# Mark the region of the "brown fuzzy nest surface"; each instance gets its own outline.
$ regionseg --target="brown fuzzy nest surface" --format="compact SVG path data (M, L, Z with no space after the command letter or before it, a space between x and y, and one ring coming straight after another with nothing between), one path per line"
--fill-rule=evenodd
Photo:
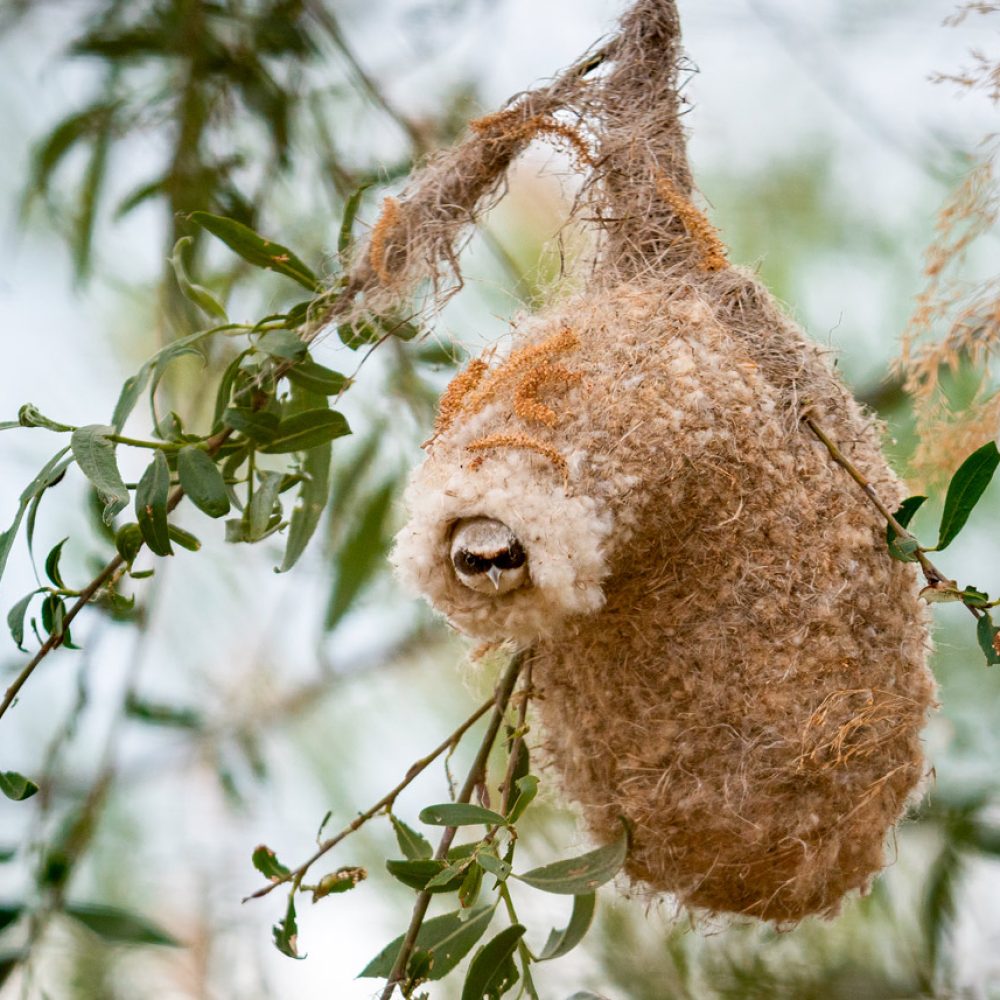
M590 169L580 205L604 235L585 293L519 322L507 357L475 359L446 392L425 462L414 473L406 497L410 520L397 539L394 559L401 575L466 634L491 641L511 640L530 651L549 757L598 840L614 838L624 815L634 830L626 871L640 885L674 894L686 906L785 922L836 911L846 892L865 889L885 863L886 839L926 774L919 734L934 696L925 613L912 566L890 560L879 515L801 421L808 412L892 506L906 494L881 455L878 425L862 413L819 349L785 316L752 274L729 265L719 236L695 205L678 114L679 26L670 0L638 0L609 45L550 86L521 97L505 112L481 121L462 145L431 162L384 215L353 276L376 303L452 261L461 225L494 197L507 164L534 133L567 134L551 116L571 112L578 160ZM457 581L447 551L454 524L474 515L500 519L518 537L527 554L531 586L496 595L470 590Z

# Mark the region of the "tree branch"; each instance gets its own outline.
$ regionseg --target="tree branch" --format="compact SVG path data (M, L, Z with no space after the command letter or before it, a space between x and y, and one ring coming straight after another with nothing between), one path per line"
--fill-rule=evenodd
M286 876L279 878L244 898L243 902L264 896L280 885L292 881L300 881L311 865L344 839L382 811L391 808L399 794L440 755L457 744L467 731L495 705L495 698L491 698L481 706L441 743L432 751L412 764L401 781L369 809L359 815L346 827L335 835L322 842L314 854Z
M494 710L486 733L456 801L460 803L469 803L476 789L484 780L488 758L500 729L502 721L523 665L525 657L524 652L515 654L498 684L494 700ZM379 1000L390 1000L397 986L403 978L432 895L425 890L418 894L405 937L387 982ZM457 827L447 827L444 831L434 856L435 860L445 860L456 832Z
M100 589L125 567L125 560L117 554L91 581L81 592L78 598L66 612L60 630L52 632L36 653L25 666L7 689L0 704L0 719L4 715L25 683L46 656L62 644L69 626L84 607L89 604ZM226 428L208 440L206 450L209 455L214 455L234 432L232 428ZM185 495L183 489L179 486L168 496L167 513L173 512Z
M878 496L874 487L840 449L810 415L806 414L801 417L804 422L826 448L833 460L844 469L859 486L869 501L879 512L899 538L917 540L915 536L900 524ZM934 587L941 583L951 584L953 582L933 564L922 548L918 547L914 552L914 557L919 563L929 586ZM966 604L973 616L979 619L980 613L976 609Z

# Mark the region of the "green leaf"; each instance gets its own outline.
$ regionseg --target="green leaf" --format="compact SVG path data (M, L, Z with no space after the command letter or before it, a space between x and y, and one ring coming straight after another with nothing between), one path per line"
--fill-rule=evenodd
M227 514L231 506L223 477L216 463L203 449L193 446L187 446L180 449L177 455L177 470L180 484L185 493L195 506L210 517L217 518Z
M6 863L12 860L16 856L18 848L14 847L0 847L0 864ZM0 916L0 929L2 929L2 916ZM3 911L3 907L0 907L0 915Z
M386 859L386 870L395 878L407 886L416 890L437 893L457 891L461 886L468 863L461 866L450 865L440 860L405 860Z
M353 530L344 542L338 554L336 575L329 600L324 628L331 631L338 625L357 597L369 582L376 570L382 566L384 554L389 542L385 537L385 525L395 487L394 483L388 481L369 500Z
M418 832L414 830L394 815L390 813L389 817L393 827L400 849L408 860L418 860L431 859L433 852L431 844Z
M224 411L230 406L234 386L242 370L242 362L250 352L248 348L236 355L228 364L221 377L217 391L212 424L213 434L221 429Z
M0 579L2 577L20 525L28 506L47 489L61 479L72 459L63 458L71 448L67 446L55 454L21 493L19 499L19 505L13 521L9 528L0 534Z
M305 957L298 954L297 945L297 935L298 931L294 901L294 894L290 892L284 919L272 928L274 944L282 954L295 959L301 959Z
M61 557L62 550L68 538L65 538L58 543L50 551L46 558L44 570L47 577L58 588L65 589L65 584L62 578L59 565Z
M18 424L23 427L36 428L42 428L61 433L73 431L74 427L53 420L43 415L33 404L27 403L20 408L18 415Z
M286 572L294 566L312 538L321 519L329 497L332 446L328 443L306 451L302 464L303 479L300 486L296 505L291 513L288 536L284 556L278 572Z
M484 906L469 912L460 910L425 921L422 925L416 939L415 946L417 950L429 955L431 963L427 978L437 980L444 978L475 945L487 929L495 911L494 906ZM388 978L402 947L403 939L401 935L384 948L359 974L359 978Z
M533 775L526 775L516 781L515 786L518 791L508 813L508 821L511 825L518 821L537 794L539 779Z
M96 133L118 108L119 102L101 100L61 120L34 149L32 155L31 179L34 192L45 193L48 189L52 173L71 149L82 140Z
M145 543L153 553L162 556L168 556L174 554L170 544L167 510L170 475L167 461L162 451L156 451L152 461L141 477L135 495L135 510L137 521Z
M354 889L359 883L367 878L367 872L364 868L353 866L344 866L322 877L312 891L313 903L326 896L333 894L339 894Z
M508 822L504 816L481 806L469 803L453 803L449 802L425 807L419 814L420 821L429 825L452 827L481 824L489 826L497 825L506 826Z
M257 541L267 536L273 526L272 519L283 476L280 472L267 471L259 473L259 481L247 510L247 529L245 537L248 542Z
M291 875L291 871L277 859L275 852L267 846L262 844L255 848L252 854L252 862L254 867L270 881L279 882Z
M300 361L305 357L307 350L307 345L294 331L283 329L275 329L263 334L256 342L257 348L272 357L285 360Z
M573 949L585 936L591 925L596 907L596 893L583 893L575 895L570 920L565 929L551 931L548 940L536 960L545 961L561 957Z
M525 932L525 928L518 923L505 929L485 945L478 949L470 964L460 1000L499 1000L517 981L518 976L513 960L513 956Z
M201 546L200 540L191 533L174 524L168 524L168 535L170 540L186 550L195 552L200 550Z
M974 452L962 463L949 484L941 520L936 551L944 550L959 533L987 487L1000 461L1000 454L995 443L991 441Z
M886 529L886 542L891 556L898 560L906 562L917 561L914 554L919 546L918 540L911 538L905 538L897 541L897 534L894 528L887 524ZM927 496L911 496L903 501L893 516L902 528L906 528L916 513L927 499Z
M37 588L21 599L10 608L7 617L7 623L12 637L17 647L23 652L28 652L23 646L24 632L24 621L32 599L38 594L44 592L46 588Z
M115 453L115 444L108 437L116 432L110 425L88 425L73 431L71 438L72 451L78 465L94 486L105 505L102 519L107 524L111 524L115 516L126 507L129 501L129 492L125 485L118 468Z
M332 370L309 359L304 359L296 364L285 373L289 381L306 389L321 395L328 396L337 394L352 383L352 380L338 372Z
M249 408L239 407L226 409L223 414L223 422L254 441L262 443L269 442L274 439L279 423L279 418L277 414L269 411L255 411Z
M24 907L20 905L0 905L0 932L17 921L24 912Z
M593 892L596 888L612 879L621 869L626 859L628 846L628 833L623 824L622 834L615 842L575 858L550 864L513 877L535 888L551 893L576 895Z
M338 253L343 255L351 246L353 225L359 209L364 193L373 185L369 184L363 184L347 198L338 236Z
M124 711L126 716L149 724L167 726L197 731L203 727L203 719L199 712L193 709L173 706L147 701L130 692L125 699Z
M978 643L986 658L988 665L1000 664L1000 641L997 637L1000 630L994 624L991 616L987 611L978 620L976 629Z
M463 909L468 909L474 906L478 899L480 894L484 874L484 870L478 863L474 863L469 866L458 892L459 903Z
M201 212L194 212L190 217L194 222L221 240L236 253L255 267L269 269L291 278L315 293L322 291L322 286L315 274L299 257L286 247L265 239L248 227L234 220Z
M972 607L982 607L989 603L989 595L985 592L981 591L976 588L968 585L961 593L963 602Z
M67 906L63 912L109 943L124 944L156 945L179 947L181 942L142 916L123 909L96 904L76 904Z
M121 390L112 415L111 423L116 432L120 433L146 387L152 372L152 363L147 363L142 366L136 374L126 379Z
M115 546L118 553L127 564L131 566L142 547L143 541L143 534L138 524L134 522L128 522L120 527L115 536Z
M267 454L281 454L312 449L341 436L351 433L347 420L341 413L325 409L317 409L295 414L281 421L270 441L261 446L260 451Z
M500 881L504 881L511 875L511 865L507 862L490 853L484 851L477 855L478 864L487 872L493 875Z
M17 772L12 771L0 772L0 791L9 799L16 801L23 801L37 793L38 789L37 785Z
M184 260L184 255L194 242L193 237L186 236L179 239L174 246L170 261L179 287L183 295L209 315L224 321L228 319L225 308L208 289L194 282L188 274Z
M44 630L50 635L63 635L63 630L65 615L65 602L60 596L50 593L42 603L41 612L41 619Z

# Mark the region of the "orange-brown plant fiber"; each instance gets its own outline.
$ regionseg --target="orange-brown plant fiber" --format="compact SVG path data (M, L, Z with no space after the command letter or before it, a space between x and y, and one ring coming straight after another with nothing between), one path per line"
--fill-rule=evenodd
M633 828L626 872L636 886L674 894L685 907L785 922L835 913L847 892L866 889L886 861L886 840L927 774L919 734L934 698L926 620L913 567L889 558L879 515L799 419L805 406L892 508L907 494L882 457L878 427L856 404L824 356L783 313L753 275L728 264L720 239L697 207L678 115L679 24L672 0L638 0L625 15L599 75L546 89L587 122L596 150L579 209L598 221L603 240L585 292L519 322L507 358L478 358L448 387L425 462L414 472L406 497L410 520L398 536L393 558L404 581L421 592L462 632L489 643L510 641L530 651L547 759L598 841L615 837L623 815ZM448 550L455 522L480 515L507 524L525 549L531 584L500 594L472 591L454 574ZM499 116L479 139L490 145L511 121ZM427 170L475 160L466 147ZM434 212L417 198L409 212Z

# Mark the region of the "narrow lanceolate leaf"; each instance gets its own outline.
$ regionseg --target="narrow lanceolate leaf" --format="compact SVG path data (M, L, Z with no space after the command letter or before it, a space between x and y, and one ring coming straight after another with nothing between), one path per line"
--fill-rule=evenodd
M125 699L124 713L127 717L153 725L173 727L197 731L203 728L203 720L201 714L193 709L148 701L130 692Z
M256 342L257 348L270 356L283 360L301 361L307 352L307 345L294 331L283 329L276 329L263 334Z
M306 956L298 954L297 935L298 931L294 901L294 894L289 894L285 917L277 924L273 926L272 931L274 944L281 953L298 960Z
M38 788L36 784L17 772L12 771L0 772L0 791L9 799L16 801L23 801L37 793Z
M346 203L338 236L338 252L343 255L351 246L353 225L364 194L371 185L364 184L351 194Z
M916 561L916 549L920 546L915 538L899 538L895 529L890 525L886 525L886 541L890 555L894 558L904 562ZM894 518L901 527L907 528L913 517L928 498L924 496L911 496L903 501L900 506L894 513Z
M338 394L346 387L350 385L352 380L337 372L313 361L307 359L300 362L288 370L286 376L290 382L303 388L321 395L328 396Z
M385 868L392 876L405 885L419 891L428 891L433 893L454 892L460 888L469 862L461 866L449 865L444 861L429 859L403 860L387 859Z
M475 945L486 931L495 911L494 906L484 906L469 912L459 910L424 922L416 938L415 950L430 957L430 965L425 977L431 980L439 980L445 977ZM359 973L359 977L370 978L386 978L390 975L403 943L402 935L388 945ZM407 968L407 975L413 970Z
M477 855L478 864L487 872L493 875L500 881L506 880L511 875L511 865L507 862L502 860L493 854L483 851Z
M269 531L283 475L279 472L268 471L260 474L258 484L247 510L247 528L245 536L247 541L256 541L266 537Z
M408 860L418 860L431 859L433 850L429 841L391 813L390 818L400 849Z
M367 502L356 525L342 545L337 562L337 573L330 595L324 627L331 630L337 626L383 563L384 552L388 546L385 529L395 485L390 482L383 485ZM346 494L342 490L337 497L342 502Z
M119 944L155 945L175 947L180 945L177 939L152 923L145 917L123 909L95 904L76 904L67 906L64 911L69 916L106 941Z
M114 427L107 425L89 425L76 429L71 436L71 448L78 465L94 486L105 505L103 515L104 522L109 525L118 513L126 507L129 501L129 492L125 485L118 468L115 453L115 443L107 436L115 433Z
M505 929L485 945L478 949L470 964L464 985L461 1000L498 1000L517 982L518 974L513 961L513 956L526 930L522 925L516 924Z
M322 287L314 272L293 252L288 248L264 238L248 227L234 220L201 212L193 212L190 219L218 238L244 259L254 266L275 271L293 279L313 292L321 291Z
M537 794L539 779L533 775L527 774L515 781L517 793L508 814L508 822L512 824L518 821Z
M199 551L201 547L201 543L199 539L191 533L176 525L168 523L168 536L170 540L188 551Z
M38 588L28 594L11 607L7 616L7 624L14 642L22 652L26 652L23 646L25 617L32 599L38 594L44 592L45 588Z
M252 854L252 862L255 868L270 881L277 883L291 874L290 870L278 860L274 851L263 844L255 848Z
M568 953L583 939L591 925L596 906L596 896L593 892L575 895L569 924L563 930L552 930L544 947L537 957L537 962L558 958Z
M218 466L203 449L191 445L180 449L177 456L177 468L180 484L188 497L196 507L209 516L215 518L221 517L228 513L231 505L223 477Z
M17 921L24 911L24 907L20 905L0 905L0 932Z
M261 443L267 443L274 439L280 420L276 414L264 411L257 412L249 408L241 407L230 407L223 412L222 419L224 423L254 441Z
M979 645L985 656L988 665L1000 664L1000 630L994 624L991 616L987 611L979 619L977 623L977 638Z
M499 813L471 803L453 803L449 802L425 807L419 814L420 821L429 825L458 827L459 826L481 824L491 826L496 825L507 826L507 819Z
M183 295L210 316L226 321L228 317L223 306L208 289L194 282L188 273L183 259L186 251L194 242L192 237L186 236L178 240L174 247L170 261L179 287Z
M949 484L941 520L937 550L942 550L958 535L990 482L1000 460L1000 452L994 442L988 442L969 456L958 469Z
M65 584L62 578L60 568L60 563L62 550L68 538L65 538L56 544L46 557L44 569L45 573L48 578L56 587L65 588Z
M0 578L2 578L17 533L29 505L47 489L59 480L72 460L64 457L71 448L67 446L55 454L20 494L18 508L13 521L7 530L0 532Z
M626 859L628 844L627 830L623 829L621 836L613 843L575 858L534 869L522 875L513 876L523 882L543 891L559 894L579 894L592 892L615 876L621 869Z
M347 420L341 413L325 409L317 409L297 413L280 422L272 439L261 446L260 451L269 454L281 454L312 449L341 436L351 433Z
M135 495L135 509L137 521L144 540L151 551L160 556L168 556L174 554L170 544L167 510L170 474L166 459L162 451L157 451L152 461L141 477Z
M284 556L278 572L286 572L293 567L307 546L320 522L329 497L332 444L328 443L307 451L302 464L303 480L300 486L297 502L291 514L287 541Z

